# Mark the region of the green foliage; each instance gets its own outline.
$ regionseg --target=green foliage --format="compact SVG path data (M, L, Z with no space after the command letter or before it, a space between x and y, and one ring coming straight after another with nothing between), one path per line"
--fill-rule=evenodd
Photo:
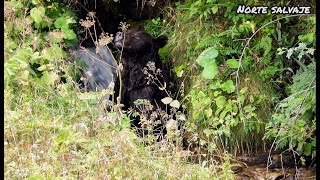
M216 75L218 72L218 65L217 67L214 57L215 59L218 55L218 51L216 49L212 48L208 48L200 54L198 58L196 60L197 63L204 68L203 73L202 71L202 76L207 79L213 79Z
M230 158L225 152L251 152L261 149L265 145L262 138L268 143L274 141L274 146L270 149L286 149L298 151L302 155L316 156L316 132L315 60L313 56L315 49L315 15L278 19L284 16L267 14L263 16L236 14L236 9L239 3L252 6L259 5L256 1L229 1L199 0L176 3L177 7L162 18L157 18L147 21L146 29L154 36L165 34L170 35L168 46L159 50L162 60L172 59L175 64L174 70L181 79L184 86L180 87L186 95L182 102L172 98L166 98L161 101L171 108L171 114L160 114L169 122L170 128L174 127L175 118L184 120L186 132L191 133L193 141L210 152L225 156L221 165L212 162L212 158L195 165L185 160L192 157L171 142L156 143L155 137L138 138L130 129L130 118L117 107L102 106L103 97L111 92L80 92L73 77L78 74L74 64L69 63L64 48L77 41L75 30L76 18L72 11L56 2L40 0L30 1L5 1L4 43L5 107L4 151L5 177L16 179L49 179L62 178L73 179L77 178L90 179L94 178L137 179L233 179ZM157 118L142 120L149 127L158 123ZM187 119L176 111L181 105L188 114ZM264 3L267 5L284 5L282 1ZM261 29L252 37L258 28L274 20L274 22ZM67 82L61 83L63 77Z
M307 66L306 65L306 69L299 69L295 75L293 75L293 84L290 86L289 87L290 91L292 94L298 92L300 92L304 90L308 89L309 85L310 87L310 80L312 80L315 78L316 70L316 66L314 61ZM315 83L314 81L311 85L315 85Z
M265 147L263 138L265 125L271 123L272 114L279 114L274 108L274 104L279 103L279 97L285 97L289 94L283 89L291 89L297 87L307 87L310 83L312 74L309 69L304 81L306 84L296 82L298 78L294 74L293 69L300 67L305 70L314 52L315 40L315 16L288 17L283 19L283 15L266 14L262 16L247 14L237 14L236 10L239 4L245 4L249 6L284 6L284 1L272 2L240 1L197 0L180 3L176 3L175 14L169 13L164 19L166 29L172 29L172 35L169 39L167 48L175 65L174 70L184 83L184 92L188 93L184 107L189 114L186 127L190 133L199 134L200 138L199 142L206 147L239 151L243 150L243 145L248 147L252 145L252 149ZM277 52L286 53L286 57ZM291 78L295 86L291 87ZM305 47L311 45L310 49ZM294 44L299 44L296 48ZM303 79L302 75L297 75ZM304 143L306 139L300 141ZM195 65L199 65L197 69Z
M29 85L30 82L35 82L42 86L52 87L58 83L62 74L68 71L69 67L68 63L65 62L66 54L64 51L62 42L64 41L65 45L72 45L69 43L76 41L76 35L71 28L71 24L75 23L75 16L69 16L72 14L63 8L59 7L57 3L53 2L52 3L39 1L33 1L33 4L21 4L15 1L9 1L7 8L23 7L31 10L28 14L24 14L18 11L5 21L5 42L11 42L5 45L5 52L6 56L5 61L5 80L6 84L17 83L24 86ZM22 18L25 18L26 23L22 22ZM67 73L66 78L71 78ZM10 31L11 28L16 30L14 31ZM14 26L19 26L19 28L14 28ZM49 5L44 7L43 4ZM18 37L22 34L22 38Z
M167 36L170 36L172 32L172 29L169 27L165 25L165 20L160 18L161 17L156 17L156 18L144 21L144 27L145 31L152 35L153 37L157 37L164 34ZM159 50L159 54L160 58L165 65L169 68L173 68L171 66L171 60L168 56L169 52L168 46L166 46L160 49Z
M218 5L211 6L212 4L216 2L216 0L205 0L207 1L202 0L198 0L190 4L190 11L189 18L193 17L194 16L199 16L200 19L205 18L203 19L207 19L212 15L217 13L219 9Z
M5 15L5 43L4 54L5 80L4 149L5 179L135 179L221 179L225 177L232 178L234 174L220 174L220 165L208 161L207 165L191 164L185 160L190 157L188 153L173 143L164 141L158 143L154 140L149 144L145 144L147 138L139 138L130 128L130 120L125 112L121 111L121 105L117 104L111 107L105 101L105 96L111 93L107 90L100 92L81 92L72 77L80 74L76 69L79 63L72 64L67 60L68 54L63 49L77 39L73 30L75 18L68 8L60 7L59 3L46 0L33 0L31 1L5 1L5 12L11 12ZM181 106L179 101L171 99L167 102L174 112ZM231 173L231 166L228 158L221 167ZM166 115L166 119L172 119L173 115ZM175 114L177 118L184 119L179 114ZM62 84L61 78L66 79Z
M66 178L75 179L79 177L79 173L85 179L103 178L108 177L121 179L125 178L154 179L161 177L162 179L179 178L183 177L186 179L199 178L208 179L220 179L225 175L217 175L217 165L209 163L210 167L203 167L199 165L187 163L181 157L186 158L186 155L176 150L171 150L171 145L161 144L154 144L147 146L141 143L142 138L138 138L131 130L125 127L130 125L125 118L120 126L113 126L110 122L115 115L110 114L105 118L100 116L101 112L100 107L92 105L88 97L78 96L81 94L73 89L62 92L62 87L55 91L51 91L42 87L36 87L17 92L18 96L7 86L5 90L5 120L4 138L5 144L4 149L5 159L4 157L5 166L4 177L8 178L25 179L47 179ZM223 164L226 170L230 171L229 160ZM168 153L170 158L164 155L164 153ZM71 170L66 174L65 169ZM106 162L100 163L96 164L101 160ZM232 173L227 176L232 177ZM173 169L175 173L171 173ZM107 156L109 160L105 159Z
M35 7L33 8L32 8L30 12L30 16L34 21L35 23L40 24L43 20L44 15L45 17L45 8L43 7L38 7L40 8Z
M70 24L76 23L76 21L72 18L68 16L62 16L55 20L54 24L56 28L62 29L60 30L66 34L66 38L64 39L71 40L72 40L76 38L76 35L72 29L70 29Z
M145 21L145 25L144 26L146 31L152 35L154 37L158 37L156 36L162 35L160 34L164 31L162 29L164 25L163 22L160 17L155 18L150 20L147 20Z
M228 59L226 62L226 63L229 67L233 69L237 69L239 66L239 61L238 61L235 59Z
M209 85L210 88L202 82L203 87L199 86L194 86L187 97L190 102L189 108L191 113L189 113L189 120L186 125L188 131L196 131L193 128L198 126L198 133L200 129L200 145L211 147L210 152L214 152L216 150L228 150L232 152L238 151L233 147L237 144L242 144L241 139L238 139L237 136L244 133L260 133L263 124L262 120L258 119L257 113L255 112L256 106L254 101L258 101L253 99L252 106L246 98L248 92L248 88L244 88L239 91L239 100L241 104L245 105L240 111L237 97L235 93L235 86L233 80L228 80L225 82L215 81ZM240 126L244 129L239 129Z
M276 146L280 149L288 148L297 150L300 153L309 156L316 157L316 145L315 143L316 139L315 135L316 125L315 106L316 108L316 92L315 88L316 84L315 80L316 70L316 66L313 58L311 58L311 63L306 66L302 62L299 70L292 76L293 84L288 87L289 91L289 96L277 104L277 111L272 115L273 121L267 124L265 138L270 139L274 139ZM305 52L307 51L313 51L313 48L308 48L300 43L298 47L287 50L287 57L298 56L299 61L303 55L310 54ZM279 51L280 55L285 51Z

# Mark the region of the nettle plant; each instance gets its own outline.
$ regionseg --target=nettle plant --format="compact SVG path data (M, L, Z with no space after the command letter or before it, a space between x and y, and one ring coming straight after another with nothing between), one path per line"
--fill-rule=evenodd
M64 48L71 45L73 42L77 41L77 37L75 33L72 29L72 26L75 22L75 15L70 11L65 8L59 7L59 4L54 2L38 1L32 1L32 3L21 1L5 1L5 9L7 13L5 17L5 61L4 65L5 71L5 83L9 84L13 83L24 86L34 82L41 86L48 87L52 87L56 85L60 82L62 75L66 79L72 81L70 75L66 73L71 66L68 62L65 61L66 55ZM16 18L16 16L20 17L22 18Z

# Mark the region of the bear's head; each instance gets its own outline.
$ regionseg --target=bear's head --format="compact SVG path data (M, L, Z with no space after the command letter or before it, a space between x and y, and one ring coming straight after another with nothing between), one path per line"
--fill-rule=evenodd
M168 40L168 36L162 35L154 39L151 35L144 31L135 29L131 29L133 30L128 30L124 33L122 32L118 32L115 37L114 42L116 47L121 48L123 47L123 50L128 53L148 53L154 50L155 50L156 53L158 50L166 45Z

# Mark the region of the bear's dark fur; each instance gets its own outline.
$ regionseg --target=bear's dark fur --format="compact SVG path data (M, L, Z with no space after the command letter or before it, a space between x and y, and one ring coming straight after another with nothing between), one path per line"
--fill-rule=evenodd
M145 72L147 71L152 74L152 69L156 69L155 72L161 72L161 74L153 75L164 85L165 83L168 87L168 74L163 65L159 57L158 52L159 49L165 46L168 40L167 36L163 35L156 38L154 38L149 34L143 31L134 29L133 30L129 30L124 33L118 32L114 40L115 46L121 50L123 48L121 63L123 67L121 72L122 80L122 88L121 103L124 104L125 108L134 107L134 102L138 99L145 99L149 101L153 106L153 110L163 107L164 104L161 101L161 99L168 96L165 91L160 89L158 86L151 82L148 82L148 78L149 74ZM119 89L119 80L116 84L115 92L118 93ZM137 118L133 124L138 127L140 127L139 122ZM149 66L148 70L144 69Z

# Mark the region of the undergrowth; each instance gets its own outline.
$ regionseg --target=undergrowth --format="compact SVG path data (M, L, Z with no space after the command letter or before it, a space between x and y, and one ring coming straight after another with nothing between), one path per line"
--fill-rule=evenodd
M188 163L187 158L191 155L169 144L156 144L145 146L142 139L138 137L132 130L125 128L117 129L105 118L99 116L99 107L94 108L87 100L81 100L77 91L70 91L66 94L61 94L61 92L51 92L41 87L35 87L26 91L18 91L19 96L7 87L5 91L5 144L5 177L10 178L44 179L67 178L94 179L121 179L126 178L133 179L174 179L178 178L187 179L205 179L223 176L226 176L220 168L213 161L210 165L203 167L199 165ZM233 175L227 174L228 178Z
M185 126L189 141L197 144L208 151L217 153L227 151L235 155L239 153L252 153L264 151L289 151L300 156L311 156L314 160L315 154L315 92L314 82L315 73L312 69L314 60L315 34L315 18L314 14L300 15L278 15L266 14L261 16L249 14L237 14L236 10L239 4L245 4L249 6L280 6L289 5L282 2L230 1L198 0L194 1L177 2L174 9L168 8L163 19L155 18L151 21L149 31L155 33L159 31L156 27L162 26L161 32L166 32L169 36L169 41L165 51L173 61L175 72L180 79L184 99L182 105L188 113ZM302 2L292 1L290 5L298 5ZM314 9L314 1L306 3Z
M5 178L22 179L61 179L68 178L91 179L232 179L233 155L265 151L290 151L304 163L304 156L316 158L315 72L315 15L273 15L269 14L262 16L236 14L236 7L241 2L229 1L201 0L181 2L164 10L163 18L158 17L146 22L146 30L154 36L165 34L169 36L169 44L158 53L164 62L173 61L175 72L180 82L177 92L181 94L182 100L177 102L177 95L165 98L162 102L172 109L171 114L160 112L166 118L169 129L175 126L174 118L180 118L184 121L185 139L188 145L186 149L181 148L182 138L173 131L168 133L169 140L158 142L153 133L145 137L138 137L130 127L129 112L143 117L143 112L121 111L121 104L114 98L112 108L104 107L101 99L111 91L93 92L81 92L75 76L80 76L77 64L68 60L67 48L77 43L77 34L75 30L82 26L91 27L95 22L83 20L79 23L71 9L54 2L37 0L29 1L5 1L4 63L5 87L4 124ZM106 45L112 35L99 36L93 31L90 37L96 42ZM143 120L149 130L157 126L156 119L149 118ZM176 111L181 105L188 116L183 116ZM246 5L257 5L256 1L245 1ZM136 102L137 105L149 106L147 102ZM266 6L276 5L265 1ZM282 1L275 4L284 5Z
M130 124L126 121L114 124L114 114L116 110L107 112L100 102L107 92L82 92L73 76L78 75L77 65L66 60L68 55L65 50L78 40L73 26L77 26L77 19L71 10L55 2L45 1L5 1L5 57L4 64L5 68L4 143L4 177L12 179L109 179L231 179L233 175L231 169L231 159L227 153L222 164L212 160L199 164L190 163L189 159L194 155L169 141L158 142L139 137L129 128ZM178 104L172 99L167 99L163 101L174 107ZM124 113L122 121L127 118Z

